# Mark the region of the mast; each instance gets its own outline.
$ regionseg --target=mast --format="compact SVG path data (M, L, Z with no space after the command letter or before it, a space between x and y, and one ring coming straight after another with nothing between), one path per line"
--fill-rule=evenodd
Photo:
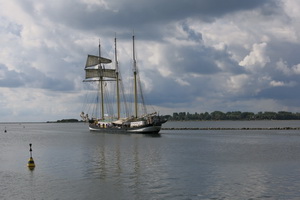
M134 100L135 114L135 118L138 118L138 102L137 87L137 69L135 55L135 50L134 35L132 36L133 42L133 65L134 81Z
M99 50L99 55L97 56L88 54L85 67L85 77L84 82L97 82L98 84L97 105L97 106L96 110L100 112L100 116L103 120L105 118L104 101L104 86L105 88L104 82L107 81L115 81L116 79L116 70L114 69L105 69L105 64L108 64L112 62L110 59L101 57L101 48L100 39L98 48ZM98 101L98 97L100 98L99 103Z
M99 64L100 80L100 85L101 101L101 117L104 121L104 96L103 81L102 67L100 57L101 59L101 51L100 38L99 40Z
M117 52L117 42L116 42L117 40L115 35L115 60L116 76L116 88L117 92L116 90L117 95L116 93L117 97L117 116L119 120L120 118L120 99L119 84L119 69L118 65Z

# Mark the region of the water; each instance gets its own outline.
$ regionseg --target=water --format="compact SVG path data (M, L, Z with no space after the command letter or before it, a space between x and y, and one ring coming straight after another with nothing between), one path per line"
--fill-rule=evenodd
M173 130L163 130L160 137L153 137L142 135L133 135L90 133L84 123L65 124L49 123L35 123L31 124L0 124L0 143L1 147L0 156L0 199L126 199L181 199L300 199L300 130L264 130L260 131L246 130L204 130L187 130L183 131ZM299 121L280 121L248 122L228 122L168 122L164 127L233 127L261 126L290 127L299 127ZM32 172L26 166L29 157L29 143L32 143L33 155L36 167ZM4 126L8 130L4 134Z

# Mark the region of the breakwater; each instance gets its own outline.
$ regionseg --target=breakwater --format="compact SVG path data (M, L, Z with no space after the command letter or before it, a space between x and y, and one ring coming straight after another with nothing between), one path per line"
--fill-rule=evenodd
M161 128L161 130L300 130L300 127L275 127L257 128L253 127L247 128L230 128L214 127L202 127L204 128L199 127L189 128L185 127L182 127L178 128Z

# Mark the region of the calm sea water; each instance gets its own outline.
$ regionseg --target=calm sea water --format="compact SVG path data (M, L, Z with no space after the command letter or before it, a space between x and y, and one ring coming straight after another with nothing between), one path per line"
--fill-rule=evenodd
M300 199L300 130L265 130L261 131L243 130L223 131L225 130L209 131L190 130L180 131L162 130L160 137L153 137L142 135L132 135L93 133L88 131L85 123L63 124L31 123L33 124L0 124L0 143L1 147L0 156L0 199L118 199L142 200L147 199L243 199ZM164 127L300 127L300 121L274 121L240 122L167 122ZM29 157L29 143L32 143L33 155L36 167L32 172L26 166ZM6 126L7 132L3 132Z

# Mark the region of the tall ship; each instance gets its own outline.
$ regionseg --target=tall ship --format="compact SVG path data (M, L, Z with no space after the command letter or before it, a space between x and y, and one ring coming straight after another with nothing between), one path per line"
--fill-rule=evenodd
M115 48L114 55L115 53L114 67L107 67L112 63L112 59L101 57L101 46L99 41L99 55L88 55L85 67L85 78L83 82L94 84L91 88L95 89L96 96L91 99L87 100L87 104L93 107L92 109L88 108L86 114L83 110L80 115L83 120L89 124L89 130L92 131L102 132L125 133L157 134L158 134L161 129L162 124L166 122L166 120L160 116L159 116L157 112L147 113L147 109L144 100L142 91L142 87L137 65L135 51L135 37L132 35L132 58L133 62L132 71L133 92L126 92L133 95L132 101L127 102L121 74L119 68L117 53L117 41L115 37ZM133 112L129 111L128 105L131 105ZM113 93L112 97L107 97L112 93Z

